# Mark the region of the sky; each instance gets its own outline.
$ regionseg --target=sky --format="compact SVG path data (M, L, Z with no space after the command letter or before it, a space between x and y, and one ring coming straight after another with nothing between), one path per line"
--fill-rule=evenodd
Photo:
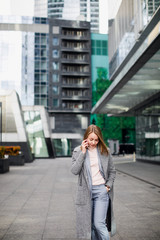
M34 0L0 0L0 15L10 15L29 16L33 16L34 14ZM104 34L108 32L108 5L110 2L109 17L116 11L116 7L120 4L117 4L123 0L99 0L100 4L100 33L104 33Z
M0 0L0 15L8 15L12 14L12 15L29 16L33 16L34 10L34 0Z

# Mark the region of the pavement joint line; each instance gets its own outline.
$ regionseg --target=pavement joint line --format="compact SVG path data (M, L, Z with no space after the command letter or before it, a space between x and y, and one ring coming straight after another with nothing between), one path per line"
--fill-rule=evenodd
M153 186L160 188L160 186L156 184L143 179L133 175L125 172L126 171L123 171L116 169L116 171L120 172L127 175L136 179L144 182Z

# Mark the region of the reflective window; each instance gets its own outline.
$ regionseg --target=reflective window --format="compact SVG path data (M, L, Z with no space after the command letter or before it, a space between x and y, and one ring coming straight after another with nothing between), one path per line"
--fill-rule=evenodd
M92 55L102 55L107 56L108 52L108 45L107 47L108 42L104 40L93 40L91 41L92 51Z
M142 109L138 111L137 112L138 115L136 119L136 157L140 159L153 160L158 160L160 157L160 103L159 98L158 100L153 102L149 105Z
M57 99L53 99L53 107L58 107L59 105L59 100Z
M71 140L64 138L60 139L53 139L53 143L55 148L56 154L56 156L71 156Z
M59 68L59 63L58 62L54 62L52 63L53 67L53 70L58 70Z
M30 144L32 153L36 155L35 156L36 158L41 157L49 157L47 146L46 144L43 130L41 117L39 111L25 111L24 113L24 117L26 124L26 128Z
M54 37L53 40L53 45L55 46L59 45L59 39Z
M52 54L53 58L58 58L59 56L59 51L55 49L55 50L52 51Z
M59 89L58 86L53 86L53 94L56 95L59 93Z

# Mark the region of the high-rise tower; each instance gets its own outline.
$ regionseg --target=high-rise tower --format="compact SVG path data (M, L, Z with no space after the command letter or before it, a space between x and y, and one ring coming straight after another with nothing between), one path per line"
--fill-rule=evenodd
M91 32L99 32L99 0L57 0L48 0L48 17L57 18L55 19L73 20L77 20L90 21L91 27Z

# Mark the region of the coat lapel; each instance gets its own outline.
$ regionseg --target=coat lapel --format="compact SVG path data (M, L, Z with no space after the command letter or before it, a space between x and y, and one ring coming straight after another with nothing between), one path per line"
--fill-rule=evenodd
M107 169L108 171L108 156L107 156L100 154L99 149L98 150L98 154L100 162L100 169L103 173L105 178L106 181L108 177Z

